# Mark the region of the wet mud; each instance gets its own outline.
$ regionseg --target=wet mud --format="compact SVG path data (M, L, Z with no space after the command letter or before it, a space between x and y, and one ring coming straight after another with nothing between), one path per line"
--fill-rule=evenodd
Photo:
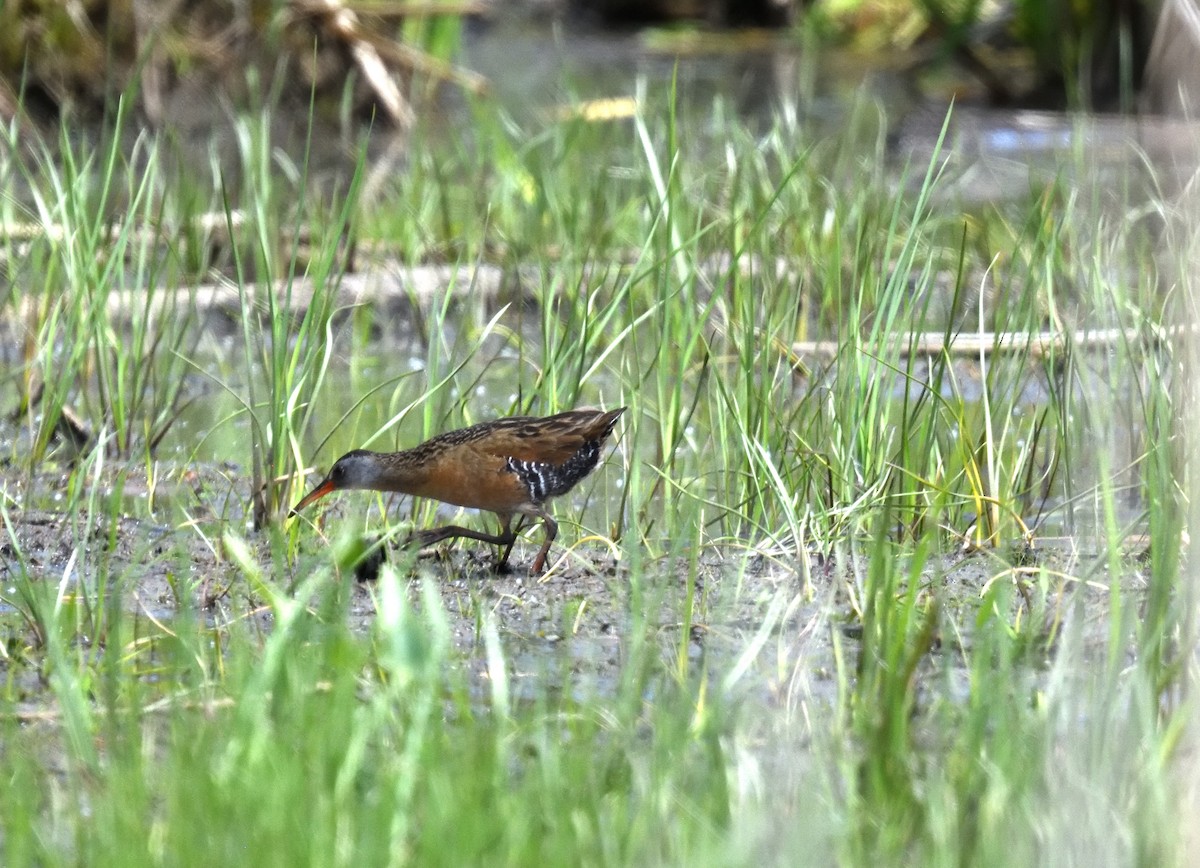
M495 629L514 697L534 697L549 684L584 693L612 694L619 684L633 642L648 636L657 646L666 667L683 678L708 676L735 694L786 707L836 696L837 651L853 660L859 652L864 627L859 587L868 563L834 545L828 554L758 551L732 546L631 564L629 553L564 533L552 550L547 574L531 577L527 571L538 540L518 542L509 571L497 573L493 547L471 543L443 544L420 553L389 546L386 558L407 589L411 606L420 609L425 584L435 587L448 622L455 659L472 674L472 683L483 692L490 677L486 632ZM162 636L180 618L217 633L233 623L256 625L265 637L273 627L273 613L220 542L220 527L200 522L173 527L138 519L39 509L9 510L0 537L0 623L6 624L6 655L0 666L20 682L25 711L32 714L50 697L36 662L42 641L27 587L82 607L118 605L133 616L135 636ZM1101 655L1109 638L1107 552L1082 548L1077 541L1052 540L1016 552L964 551L934 557L919 573L918 604L937 621L917 679L962 667L981 606L1004 606L998 614L1027 632L1031 673L1048 660L1066 623L1078 624L1086 647ZM319 533L302 540L292 576L272 579L290 593L317 570L348 594L343 610L350 630L369 635L376 620L380 560L333 570ZM1135 593L1144 582L1144 567L1134 553L1123 557L1122 589ZM247 538L266 575L271 575L266 540Z

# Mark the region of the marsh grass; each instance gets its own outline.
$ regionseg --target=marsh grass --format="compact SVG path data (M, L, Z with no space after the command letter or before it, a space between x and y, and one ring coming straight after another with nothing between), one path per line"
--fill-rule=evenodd
M150 455L177 417L184 396L185 357L196 347L188 309L179 309L173 292L164 291L164 281L178 279L175 252L154 240L171 225L190 219L163 203L159 142L148 133L125 140L128 118L119 106L111 126L95 147L71 140L64 125L60 141L26 148L11 128L3 145L11 183L20 182L30 193L18 199L27 209L9 212L32 221L36 231L20 251L9 250L15 264L10 305L21 314L25 350L17 410L26 418L31 441L22 458L32 468L44 458L56 436L70 430L74 447L85 450L98 445L123 458ZM144 296L144 304L123 321L111 303L134 291ZM82 417L85 427L63 425L71 407Z
M105 489L107 451L86 449L70 477L68 566L31 554L5 493L6 602L25 625L4 648L3 731L10 774L0 789L5 862L148 864L227 861L340 864L387 862L600 864L997 863L1103 855L1113 863L1172 862L1182 858L1181 784L1195 625L1180 547L1189 519L1185 344L1121 340L1100 364L1081 346L1038 357L1021 342L1048 324L1153 328L1192 311L1185 253L1150 249L1136 223L1061 188L966 215L939 194L938 167L909 167L920 182L891 183L879 136L861 119L843 142L809 142L785 122L763 135L731 125L719 148L689 139L678 103L646 94L639 117L613 126L555 119L534 130L478 107L473 141L437 152L418 137L409 171L360 214L357 177L336 200L305 201L305 159L278 178L261 117L243 125L241 184L213 190L227 215L248 214L230 264L242 298L239 340L221 384L240 403L254 522L189 519L174 539L199 537L231 577L229 598L212 613L193 608L200 577L173 577L178 613L145 618L128 601L138 576L113 555L121 499ZM376 614L365 634L349 629L352 568L392 504L314 535L309 520L276 529L305 465L330 463L334 444L390 448L490 416L581 405L630 406L607 464L560 508L564 542L595 532L619 550L616 675L584 689L568 642L548 648L537 680L517 671L503 606L476 588L464 628L447 607L452 577L402 556L368 589ZM188 352L184 336L115 342L93 299L116 282L187 271L129 251L135 223L164 211L153 159L135 184L114 155L100 176L131 191L111 250L96 218L62 241L48 234L30 247L30 269L74 293L21 284L8 306L31 301L37 314L30 364L60 370L46 412L91 388L89 360L102 338L113 352L102 418L145 432L179 400L122 373L144 354L166 371ZM391 205L410 216L395 236L409 257L449 251L460 272L493 258L525 280L523 296L487 298L462 285L419 306L410 370L352 373L361 395L340 396L339 356L365 368L362 312L340 317L336 291L343 241L396 225ZM104 209L90 167L40 156L23 174L44 227ZM1003 335L966 365L948 351L925 358L911 351L914 333ZM1038 534L1040 521L1068 512L1076 549L1057 559ZM322 226L305 267L277 243L286 230ZM838 340L833 359L803 357L795 342L826 329ZM292 311L290 289L303 272L317 289L305 313ZM588 601L570 600L554 622L570 637ZM1162 256L1179 256L1168 304L1158 292ZM1131 557L1132 536L1148 533L1146 564ZM189 561L182 542L153 558ZM982 577L965 582L961 562L974 557ZM32 716L23 672L39 680Z

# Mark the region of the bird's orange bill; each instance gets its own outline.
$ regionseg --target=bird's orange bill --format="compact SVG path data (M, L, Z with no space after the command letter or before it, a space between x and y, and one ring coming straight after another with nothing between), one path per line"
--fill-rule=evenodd
M289 518L294 516L307 506L335 490L332 480L327 479L301 500L289 513Z

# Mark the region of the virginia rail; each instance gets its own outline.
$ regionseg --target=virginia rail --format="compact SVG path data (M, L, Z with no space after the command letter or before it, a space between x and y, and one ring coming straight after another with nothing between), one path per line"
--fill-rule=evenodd
M540 573L559 526L543 506L550 499L567 493L597 466L602 446L626 407L611 410L579 409L544 417L508 417L441 434L411 449L390 453L356 450L339 457L326 478L294 507L289 517L333 491L349 489L384 491L431 498L459 506L493 511L499 517L502 534L490 535L451 524L419 533L416 538L424 546L446 539L464 537L506 547L496 567L504 568L517 537L510 525L515 514L541 519L546 537L530 569L531 574Z

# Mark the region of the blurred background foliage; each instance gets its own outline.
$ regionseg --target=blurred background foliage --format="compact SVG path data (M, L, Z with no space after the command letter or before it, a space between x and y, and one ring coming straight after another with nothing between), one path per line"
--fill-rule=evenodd
M441 84L483 91L484 81L454 66L466 27L485 27L499 16L518 17L537 27L551 21L587 28L647 28L732 35L748 27L771 30L778 40L838 48L862 64L917 72L950 69L970 83L969 94L993 105L1128 109L1152 53L1152 33L1165 5L1194 7L1195 0L661 0L651 2L559 0L526 0L522 3L359 0L12 0L0 5L0 114L8 118L22 112L47 120L69 110L84 116L101 112L137 81L138 109L149 123L161 122L175 103L190 103L218 92L236 101L247 90L246 69L257 69L262 83L305 106L315 93L316 111L366 117L382 114L401 127Z

